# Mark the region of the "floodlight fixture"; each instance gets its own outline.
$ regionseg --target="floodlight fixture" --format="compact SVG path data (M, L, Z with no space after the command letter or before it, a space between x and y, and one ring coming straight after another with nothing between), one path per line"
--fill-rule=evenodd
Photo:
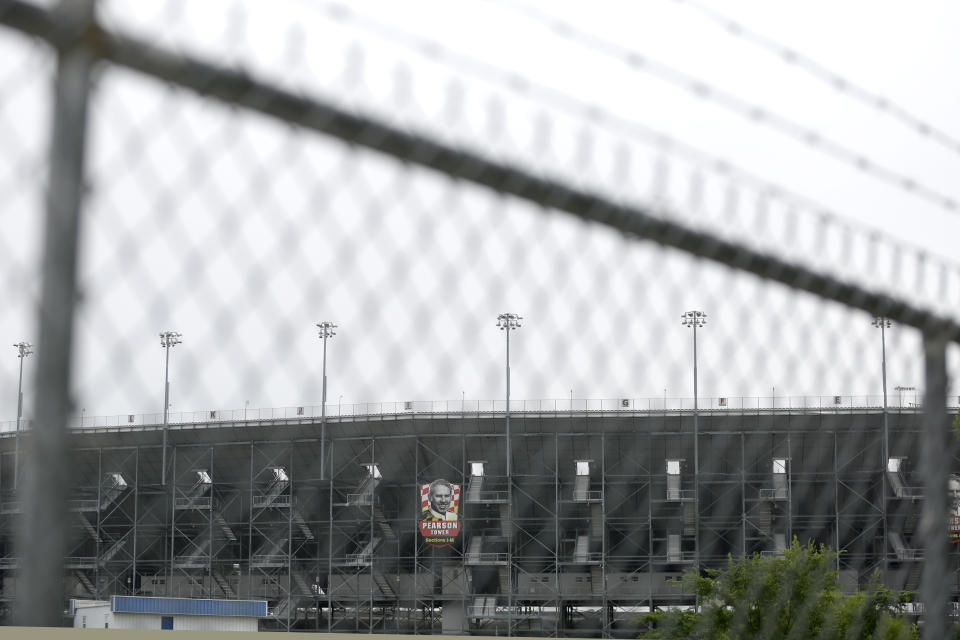
M497 319L497 326L502 330L515 330L523 325L521 323L523 317L513 313L501 313Z
M689 327L694 328L701 327L705 325L707 321L707 313L695 310L691 310L681 314L682 324Z

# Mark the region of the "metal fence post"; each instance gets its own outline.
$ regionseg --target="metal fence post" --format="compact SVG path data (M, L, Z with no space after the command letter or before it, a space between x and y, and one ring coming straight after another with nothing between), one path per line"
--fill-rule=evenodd
M949 587L947 564L948 504L947 488L949 473L948 456L950 435L947 422L946 403L947 382L946 363L946 340L941 337L925 334L924 339L925 377L924 419L924 470L925 498L920 525L921 540L924 546L924 563L920 589L920 600L924 608L923 640L940 640L947 637Z
M53 90L53 120L49 162L50 174L46 204L45 233L42 263L42 286L39 315L34 425L26 444L24 483L21 498L23 514L17 555L21 560L15 617L18 624L26 626L60 626L64 607L62 585L66 530L66 502L70 476L67 451L68 423L71 411L69 395L79 221L83 189L85 136L91 71L96 60L93 52L84 42L93 19L94 0L63 1L55 11L55 42L59 55Z

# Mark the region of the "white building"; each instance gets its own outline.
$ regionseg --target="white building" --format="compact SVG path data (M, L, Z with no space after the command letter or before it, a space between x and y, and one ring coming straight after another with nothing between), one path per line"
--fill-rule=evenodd
M70 613L74 618L74 628L168 630L258 631L258 621L267 616L267 601L229 600L129 596L111 596L110 601L84 600L70 600Z

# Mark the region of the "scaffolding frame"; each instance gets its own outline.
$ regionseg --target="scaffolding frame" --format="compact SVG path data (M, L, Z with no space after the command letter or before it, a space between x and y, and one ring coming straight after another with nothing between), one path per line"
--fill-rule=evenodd
M922 563L914 542L923 499L912 460L920 460L920 412L891 413L890 458L898 458L896 479L882 457L880 413L852 412L785 412L761 424L742 414L700 412L700 483L686 464L679 464L679 479L671 481L666 462L689 460L693 445L690 413L615 415L598 413L512 414L513 478L504 476L506 444L499 415L460 413L416 419L327 421L328 445L322 448L315 425L303 425L268 442L252 430L248 439L217 429L172 431L167 486L160 481L161 450L151 429L127 436L128 442L111 446L108 434L77 434L71 549L64 575L64 597L102 597L115 594L268 599L270 612L264 628L389 633L478 633L560 636L572 633L609 637L636 634L638 612L694 601L674 580L695 566L694 548L700 548L702 568L724 566L727 554L779 554L792 538L822 542L840 550L837 567L845 588L854 588L880 569L884 583L893 589L916 589ZM461 532L452 547L426 546L419 533L420 486L438 477L461 485ZM0 437L0 562L5 610L15 595L17 561L10 552L19 507L11 488L11 439ZM329 478L319 477L319 452L328 454ZM483 461L483 476L471 475L477 460ZM953 600L960 594L954 565ZM960 469L960 458L954 450L950 466Z

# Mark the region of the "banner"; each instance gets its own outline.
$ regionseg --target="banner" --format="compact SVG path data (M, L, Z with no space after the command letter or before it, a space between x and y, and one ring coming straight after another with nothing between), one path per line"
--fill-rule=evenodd
M442 479L437 479L430 483L420 485L420 500L421 519L419 523L420 532L427 544L437 547L443 547L454 543L461 527L459 512L461 486Z

